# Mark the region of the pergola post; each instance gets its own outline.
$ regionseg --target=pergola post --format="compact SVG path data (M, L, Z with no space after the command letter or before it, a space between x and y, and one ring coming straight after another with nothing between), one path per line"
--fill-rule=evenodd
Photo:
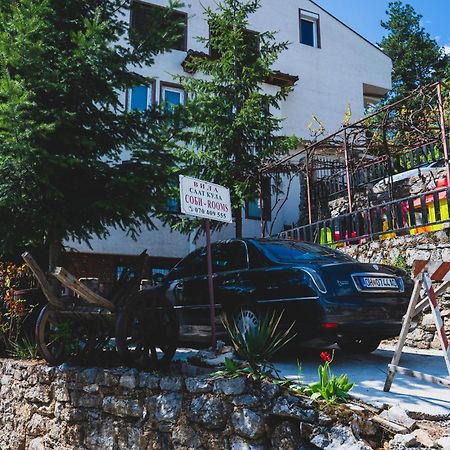
M346 130L344 127L343 134L343 139L344 149L345 161L346 173L347 187L348 203L349 213L352 213L352 203L351 182L350 173L349 162L349 158L347 142L347 135Z
M448 151L448 146L446 134L445 121L445 112L442 97L442 92L441 85L439 82L436 87L437 91L438 101L440 125L443 148L444 153L445 163L447 182L450 187L450 167Z
M305 162L306 166L306 178L307 196L308 218L308 223L310 224L312 223L312 219L311 188L310 170L309 157L309 152L307 149L306 154Z

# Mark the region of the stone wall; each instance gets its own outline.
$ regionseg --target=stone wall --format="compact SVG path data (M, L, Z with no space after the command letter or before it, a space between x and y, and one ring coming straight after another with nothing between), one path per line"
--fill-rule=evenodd
M450 239L446 230L432 233L425 233L413 236L405 236L375 241L341 248L342 251L362 262L366 262L405 266L411 270L414 260L422 259L440 261L450 261ZM433 317L428 308L414 324L414 329L410 332L406 343L410 346L424 349L441 347L435 329ZM450 296L444 295L440 299L441 312L446 324L447 335L450 339Z
M56 368L37 362L6 360L0 360L0 449L5 450L96 450L137 449L172 450L228 449L237 450L298 450L303 444L307 448L371 449L366 443L378 438L378 442L372 442L372 447L378 447L380 434L375 425L343 406L336 409L340 422L321 411L317 404L307 397L293 395L278 385L266 382L259 386L242 378L224 379L192 378L174 375L161 376L126 368L107 369L70 367L65 365Z

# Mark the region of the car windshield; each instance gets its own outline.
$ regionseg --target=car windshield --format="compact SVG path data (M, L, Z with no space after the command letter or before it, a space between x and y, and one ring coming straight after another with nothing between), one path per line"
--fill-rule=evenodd
M268 258L274 261L282 263L289 263L315 261L330 258L337 259L344 262L349 262L354 260L352 258L338 251L322 246L310 243L289 241L260 241L261 248Z

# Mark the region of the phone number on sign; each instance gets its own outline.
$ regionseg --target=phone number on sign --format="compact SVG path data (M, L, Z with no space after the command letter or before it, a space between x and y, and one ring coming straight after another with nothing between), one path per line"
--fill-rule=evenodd
M210 217L215 217L225 219L227 218L227 214L223 212L219 211L216 211L199 207L189 206L189 210L191 213L200 214Z

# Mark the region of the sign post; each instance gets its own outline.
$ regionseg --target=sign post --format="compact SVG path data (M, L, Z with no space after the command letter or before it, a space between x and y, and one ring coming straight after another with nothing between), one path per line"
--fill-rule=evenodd
M194 178L180 175L179 179L180 183L180 195L181 213L205 219L205 229L207 253L208 286L210 306L210 319L212 334L212 347L216 348L215 306L213 278L213 271L211 243L210 220L214 220L228 223L232 223L231 204L229 190L222 186L204 181Z

